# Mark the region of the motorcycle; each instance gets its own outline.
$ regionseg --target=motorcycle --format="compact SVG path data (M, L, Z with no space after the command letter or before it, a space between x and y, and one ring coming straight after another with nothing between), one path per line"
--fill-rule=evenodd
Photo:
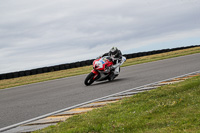
M115 79L118 75L119 74L114 75L114 78L112 77L114 73L114 69L112 68L117 68L117 66L120 72L120 66L126 61L126 57L124 57L123 55L122 60L120 64L117 62L115 66L113 63L114 58L113 58L109 56L105 56L100 58L99 58L93 61L93 69L87 76L84 82L86 86L92 85L91 84L95 81L99 81L108 80L110 81Z

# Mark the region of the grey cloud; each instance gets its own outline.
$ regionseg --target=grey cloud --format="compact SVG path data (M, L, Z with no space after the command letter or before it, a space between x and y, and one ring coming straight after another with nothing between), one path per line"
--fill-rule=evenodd
M165 1L155 0L151 1L141 0L143 1L121 0L102 1L90 0L83 1L81 0L61 0L53 1L45 0L41 1L37 0L32 1L18 0L20 1L8 0L2 0L0 3L0 53L0 59L4 62L4 66L0 66L1 72L10 70L5 70L6 64L10 65L7 60L17 64L22 63L24 59L24 69L32 67L37 67L59 63L65 63L94 57L101 53L100 49L108 50L109 47L116 45L124 49L141 47L139 44L153 40L164 37L171 34L179 34L183 32L189 32L195 29L200 29L200 13L200 2L196 0L186 1L172 1L174 0ZM9 71L22 69L23 66L17 65L21 67L9 69L11 70Z

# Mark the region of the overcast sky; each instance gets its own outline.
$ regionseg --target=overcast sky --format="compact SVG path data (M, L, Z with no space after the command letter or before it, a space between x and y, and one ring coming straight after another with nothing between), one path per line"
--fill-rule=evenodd
M121 50L123 54L146 51L158 49L178 47L182 46L199 45L200 43L200 0L0 0L0 73L4 73L55 65L90 59L92 59L108 51L112 46L116 46Z

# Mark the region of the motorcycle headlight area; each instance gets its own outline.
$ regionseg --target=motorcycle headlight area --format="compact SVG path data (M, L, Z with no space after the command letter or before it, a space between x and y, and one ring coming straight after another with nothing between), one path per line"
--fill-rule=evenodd
M103 64L99 61L95 62L95 68L103 68Z

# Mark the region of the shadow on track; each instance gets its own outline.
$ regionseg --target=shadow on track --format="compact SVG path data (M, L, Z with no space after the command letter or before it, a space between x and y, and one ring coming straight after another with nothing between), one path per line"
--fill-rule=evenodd
M95 86L99 85L112 83L126 80L129 78L118 78L120 79L115 79L112 81L104 80L106 81L98 81L94 83L91 85L89 86ZM89 87L88 85L87 87Z

